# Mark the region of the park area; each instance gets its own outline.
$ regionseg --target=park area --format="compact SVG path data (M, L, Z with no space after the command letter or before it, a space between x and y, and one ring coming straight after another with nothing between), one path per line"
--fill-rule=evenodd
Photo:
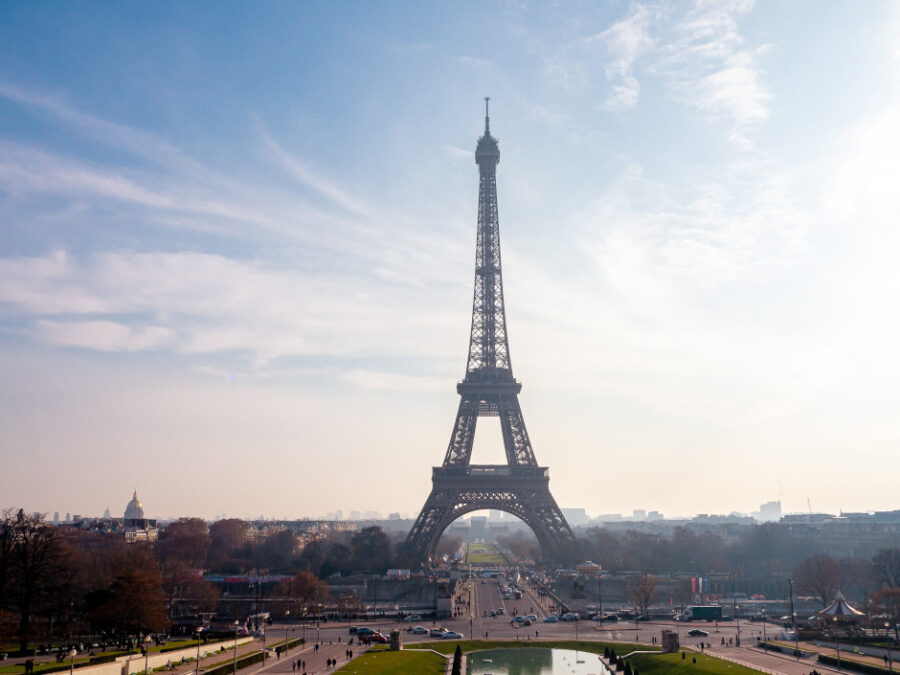
M427 642L407 646L402 652L392 652L385 649L372 650L337 672L349 674L370 675L416 673L445 673L446 661L434 651L450 658L458 645L466 655L484 650L509 649L535 649L535 642L490 641L468 640L456 641ZM749 675L758 671L704 654L687 651L669 654L657 653L635 654L627 659L628 671L645 675L690 673L694 675ZM645 645L618 643L561 640L539 642L539 648L573 650L603 655L605 651L612 650L621 655L627 655L634 651L654 651Z
M465 564L480 565L503 565L507 563L507 559L493 543L479 543L468 544L465 560Z

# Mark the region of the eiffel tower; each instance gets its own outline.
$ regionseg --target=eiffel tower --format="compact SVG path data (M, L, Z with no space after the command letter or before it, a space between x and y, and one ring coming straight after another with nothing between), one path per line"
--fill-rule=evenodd
M465 378L456 385L461 399L447 451L442 466L433 468L433 488L406 540L405 547L412 562L430 566L440 534L455 520L472 511L486 509L500 510L518 517L528 525L536 536L546 560L561 562L573 559L577 551L577 542L570 527L549 490L549 470L537 464L518 399L521 385L513 376L508 341L502 281L496 173L500 155L497 139L490 135L488 101L486 97L485 133L478 141L475 156L480 175L474 295L470 340ZM477 420L487 416L499 416L507 465L474 465L470 463Z

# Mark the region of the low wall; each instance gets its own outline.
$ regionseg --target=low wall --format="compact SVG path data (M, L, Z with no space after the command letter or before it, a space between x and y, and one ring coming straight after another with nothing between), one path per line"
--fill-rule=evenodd
M79 669L79 673L87 675L131 675L145 670L145 660L143 655L137 654L120 657L114 664L104 664L96 667L103 668L110 666L115 666L119 668L116 672L94 670L94 666ZM176 665L183 657L189 659L196 658L198 647L195 646L168 652L151 654L147 660L147 667L151 669L165 666L169 661ZM226 651L236 643L233 639L203 644L200 647L201 658L204 654L210 654L218 651L224 646ZM243 645L253 641L253 637L245 636L237 639L237 645Z

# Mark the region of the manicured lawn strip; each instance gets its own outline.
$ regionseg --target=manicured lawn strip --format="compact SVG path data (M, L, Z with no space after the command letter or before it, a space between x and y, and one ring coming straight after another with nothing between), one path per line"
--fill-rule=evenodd
M605 648L615 649L617 654L624 655L636 650L659 651L659 647L637 644L627 643L563 640L506 641L492 640L443 640L439 642L411 643L404 645L404 650L429 649L448 655L453 653L457 645L466 653L479 650L513 648L553 648L585 651L602 654Z
M759 671L703 654L687 652L683 660L681 653L659 654L650 655L646 654L636 655L627 660L634 672L636 668L640 675L655 675L659 674L672 675L691 674L689 675L705 674L750 675ZM696 663L692 662L696 657Z
M0 675L21 675L25 670L24 662L19 664L8 665L0 667ZM51 670L59 670L60 665L54 661L46 663L35 663L33 673L37 674ZM86 666L90 663L88 658L80 659L76 658L75 663L76 670L80 666ZM64 670L68 670L71 664L71 659L66 659Z
M429 652L401 651L378 651L364 653L339 670L338 673L355 673L361 675L443 675L446 668L446 660L436 654Z

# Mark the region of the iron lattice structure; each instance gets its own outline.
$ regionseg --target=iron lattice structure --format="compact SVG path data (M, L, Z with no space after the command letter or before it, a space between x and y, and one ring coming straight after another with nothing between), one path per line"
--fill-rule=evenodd
M518 397L522 385L513 377L508 340L502 278L496 174L500 154L497 139L491 136L486 98L485 133L478 141L475 156L480 174L473 311L465 378L456 386L461 399L443 465L433 469L433 489L406 540L406 549L413 561L429 565L441 534L457 518L474 510L493 509L508 512L523 520L535 533L546 559L565 562L576 555L577 543L571 529L549 490L548 468L538 466L526 428ZM478 417L499 416L507 465L472 465L470 461Z

